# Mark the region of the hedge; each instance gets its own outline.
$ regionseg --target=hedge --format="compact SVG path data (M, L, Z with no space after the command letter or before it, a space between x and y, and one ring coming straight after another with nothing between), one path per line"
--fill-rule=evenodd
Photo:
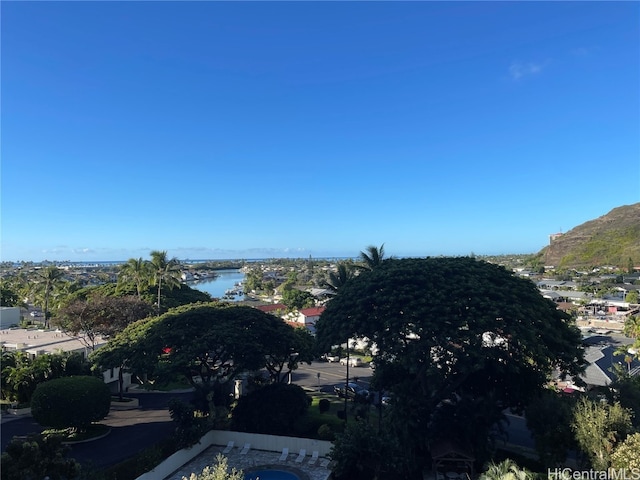
M109 387L98 378L89 376L74 376L55 379L38 385L33 395L31 403L31 409L33 417L41 426L57 429L72 428L83 430L93 423L105 418L109 414L111 397Z

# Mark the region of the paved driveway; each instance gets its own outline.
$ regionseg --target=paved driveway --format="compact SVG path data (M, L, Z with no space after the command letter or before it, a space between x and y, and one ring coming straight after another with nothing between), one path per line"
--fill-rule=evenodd
M138 398L140 403L140 408L132 410L118 411L111 411L107 418L101 422L111 427L111 432L104 438L89 442L72 445L68 455L82 463L90 463L97 467L102 468L114 465L121 462L170 435L174 428L168 410L167 405L170 398L179 397L186 401L192 397L190 392L183 393L131 393L126 395ZM1 443L3 452L13 436L21 436L39 432L43 429L30 417L7 420L3 417L1 432Z

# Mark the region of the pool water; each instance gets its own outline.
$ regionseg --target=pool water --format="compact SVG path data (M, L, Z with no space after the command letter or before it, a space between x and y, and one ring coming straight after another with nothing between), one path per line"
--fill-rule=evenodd
M244 480L301 480L298 476L292 473L287 471L277 470L257 470L245 474Z

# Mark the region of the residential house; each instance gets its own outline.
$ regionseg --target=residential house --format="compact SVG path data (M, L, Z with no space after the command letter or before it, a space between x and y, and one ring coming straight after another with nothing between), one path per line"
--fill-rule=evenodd
M583 341L586 347L585 355L588 365L583 375L581 375L582 380L586 383L588 388L592 388L606 386L610 385L616 378L614 367L615 364L624 369L632 376L640 374L640 361L633 355L619 355L615 354L616 348L606 343L607 337L597 336L588 337ZM627 360L631 360L627 364Z
M282 317L286 313L287 309L286 305L279 303L275 303L273 304L269 304L257 306L255 308L264 312L271 314L275 316Z
M326 307L321 306L319 307L313 307L299 310L298 315L292 318L293 323L299 326L305 326L314 336L316 331L315 326L321 315L324 311Z

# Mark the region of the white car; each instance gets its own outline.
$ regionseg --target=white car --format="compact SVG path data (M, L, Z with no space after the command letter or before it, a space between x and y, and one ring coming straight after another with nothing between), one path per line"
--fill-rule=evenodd
M344 366L348 365L346 364L348 363L350 367L358 367L363 365L362 359L359 357L351 357L347 360L346 356L345 358L340 359L340 364Z
M331 363L337 362L340 360L339 356L335 355L327 354L322 357L322 358L328 362Z
M31 317L39 317L41 315L39 311L31 311L30 314Z

